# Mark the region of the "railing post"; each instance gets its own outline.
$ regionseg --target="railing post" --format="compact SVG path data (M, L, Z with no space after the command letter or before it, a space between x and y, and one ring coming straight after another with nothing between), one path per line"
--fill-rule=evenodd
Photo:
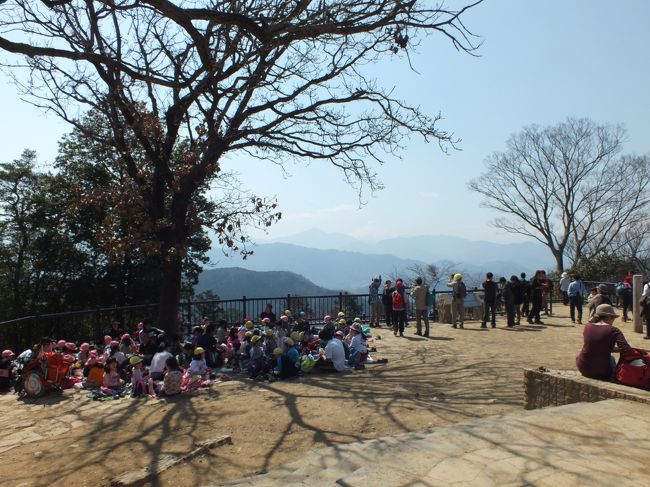
M287 294L286 309L292 310L291 305L291 295L289 294Z
M245 318L247 315L247 297L244 295L242 298L242 307L243 317Z
M187 304L187 315L188 323L190 323L190 327L193 322L192 319L192 306L191 297L188 296L186 304Z
M345 312L343 302L343 293L341 292L339 292L339 311L341 311Z

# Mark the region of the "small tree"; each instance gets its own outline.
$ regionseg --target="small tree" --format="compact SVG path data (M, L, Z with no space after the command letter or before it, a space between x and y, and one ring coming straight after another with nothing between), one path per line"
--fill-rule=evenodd
M569 119L555 126L544 128L530 126L508 139L506 152L495 152L486 160L487 172L469 183L469 188L485 197L482 205L505 215L494 222L496 226L509 232L531 237L547 246L555 258L557 271L563 271L565 256L575 266L583 256L592 256L607 249L612 240L624 236L627 230L636 226L645 219L650 197L650 159L646 157L619 157L625 133L621 127L599 125L587 119Z

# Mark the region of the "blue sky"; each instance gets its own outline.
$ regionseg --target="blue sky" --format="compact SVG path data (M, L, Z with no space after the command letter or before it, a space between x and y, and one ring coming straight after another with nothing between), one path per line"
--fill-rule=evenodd
M484 158L492 152L504 149L507 138L527 124L551 125L570 117L588 117L600 123L622 123L629 131L624 153L650 153L650 87L650 28L650 2L642 0L603 1L599 0L488 0L467 15L464 23L484 40L478 58L460 53L438 35L425 39L411 60L417 72L410 71L406 62L395 57L373 68L383 86L394 88L399 97L431 114L442 112L441 128L452 132L461 139L460 150L444 155L435 143L427 145L414 138L400 160L394 160L377 169L386 189L374 195L364 194L365 204L360 209L356 191L345 184L341 173L320 163L287 166L288 178L276 165L234 157L225 166L239 172L244 187L258 194L276 195L285 218L268 232L270 239L286 236L311 228L346 234L367 240L422 234L443 234L501 242L518 241L522 238L501 233L488 224L497 215L479 207L479 197L467 190L467 182L482 172ZM1 161L16 159L25 148L36 149L44 166L54 158L58 139L68 128L54 117L45 115L20 100L7 76L0 79L0 100L3 116L0 120ZM256 232L259 242L267 237ZM453 7L465 2L451 1Z

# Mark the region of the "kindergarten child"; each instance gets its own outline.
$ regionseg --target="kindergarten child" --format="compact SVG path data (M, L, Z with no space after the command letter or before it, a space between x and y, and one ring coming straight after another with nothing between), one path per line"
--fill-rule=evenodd
M264 356L263 351L261 345L261 338L258 334L251 337L251 346L249 356L248 370L250 378L253 378L260 374L263 368L264 362Z
M132 367L131 388L131 397L133 398L142 396L146 393L147 389L144 379L143 361L141 357L137 355L134 355L128 360Z
M165 362L165 373L162 381L154 381L151 377L149 381L149 392L150 396L171 396L180 393L183 379L183 375L176 358L170 355Z
M14 379L12 358L13 359L14 355L13 351L9 350L3 350L0 360L0 392L4 392L9 391Z
M354 365L355 369L364 369L365 367L362 362L362 358L367 352L366 339L360 323L354 323L350 329L351 340L350 343L350 350L349 365Z
M118 369L118 360L114 357L110 357L106 362L104 368L103 383L103 387L108 388L114 391L120 391L124 383L120 377L120 373Z

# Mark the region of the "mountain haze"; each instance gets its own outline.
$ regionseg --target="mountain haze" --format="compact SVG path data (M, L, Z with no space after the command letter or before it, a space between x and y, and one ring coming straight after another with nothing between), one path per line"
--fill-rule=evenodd
M372 277L379 274L385 277L408 274L407 268L415 264L423 265L432 263L453 262L458 270L472 275L475 280L480 279L485 272L490 271L499 276L507 276L525 271L529 273L538 268L553 268L553 260L545 247L537 242L506 243L502 244L485 241L473 241L457 237L440 235L426 235L410 237L400 237L366 242L350 236L313 229L288 237L283 237L284 242L259 243L253 246L254 254L244 261L239 256L225 257L214 252L212 259L217 262L216 267L227 267L236 266L257 271L289 271L300 275L320 286L338 291L342 290L365 293Z

